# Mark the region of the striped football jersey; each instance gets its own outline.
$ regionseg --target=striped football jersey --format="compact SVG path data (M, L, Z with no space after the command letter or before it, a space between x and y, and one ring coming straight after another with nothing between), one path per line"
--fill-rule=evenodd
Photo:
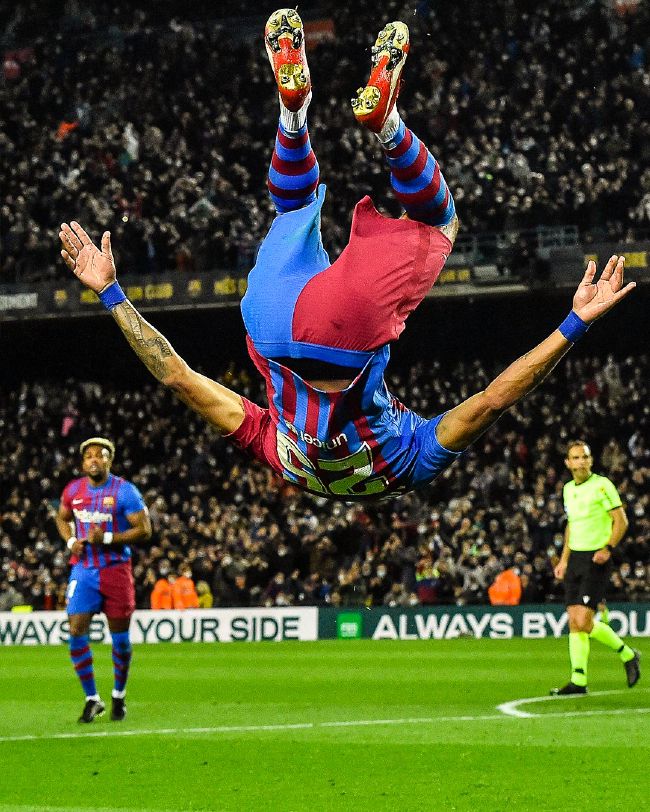
M249 338L248 347L252 360L265 379L269 408L264 410L244 398L245 417L241 427L229 438L253 456L268 464L285 479L303 489L319 495L350 500L378 497L423 486L431 482L461 454L441 447L436 437L435 427L443 415L427 420L407 408L389 392L384 379L384 372L391 353L387 345L377 350L349 386L344 391L326 392L312 387L292 370L259 354Z
M91 527L98 526L105 532L121 532L127 530L132 526L126 516L146 509L142 496L134 485L123 478L110 474L105 484L94 488L87 477L72 480L64 489L61 499L62 504L71 511L74 517L76 539L83 540L87 538ZM70 561L73 565L80 561L86 567L101 568L117 562L130 561L132 551L128 545L113 545L107 546L86 544L80 558L72 557Z

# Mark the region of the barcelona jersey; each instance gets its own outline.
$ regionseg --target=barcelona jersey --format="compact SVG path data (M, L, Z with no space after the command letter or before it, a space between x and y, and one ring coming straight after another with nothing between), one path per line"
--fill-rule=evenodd
M432 481L462 453L447 450L437 440L436 427L443 414L427 420L407 408L388 391L384 378L384 371L389 358L389 346L377 350L347 389L336 392L327 392L314 388L285 366L258 355L249 338L249 353L265 380L270 407L266 410L243 398L245 416L242 425L229 438L253 456L269 465L285 479L315 494L351 500L382 496L424 486Z
M103 485L93 487L87 477L73 480L65 487L61 499L63 505L73 513L75 525L75 535L80 540L86 539L92 526L100 527L104 532L122 532L132 527L127 516L145 509L145 504L139 491L133 484L120 477L111 474ZM101 568L120 562L128 562L131 557L131 548L127 545L116 545L86 544L80 558L71 557L71 564L81 563L85 567Z

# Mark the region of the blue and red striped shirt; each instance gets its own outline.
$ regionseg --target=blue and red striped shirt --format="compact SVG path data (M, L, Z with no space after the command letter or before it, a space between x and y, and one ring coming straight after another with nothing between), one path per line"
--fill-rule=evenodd
M423 486L431 482L462 453L446 450L437 440L435 429L443 414L428 420L416 414L391 395L384 380L384 372L390 356L389 346L385 346L376 351L348 388L337 392L326 392L312 387L298 375L283 365L259 355L249 337L248 344L250 356L265 379L270 409L264 409L243 398L245 414L242 426L228 437L253 456L269 465L285 479L314 494L351 500L382 496Z
M61 502L74 516L76 538L80 540L86 539L93 525L99 527L105 532L122 532L133 527L126 517L145 509L143 497L135 486L123 478L111 474L103 485L93 487L87 477L71 480L62 493ZM100 568L119 562L130 561L132 551L128 545L112 545L104 547L100 544L86 544L81 557L72 557L70 561L73 565L80 562L86 567Z

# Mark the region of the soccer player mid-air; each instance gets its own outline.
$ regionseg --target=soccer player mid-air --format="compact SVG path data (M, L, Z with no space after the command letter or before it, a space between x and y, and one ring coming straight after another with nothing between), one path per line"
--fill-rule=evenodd
M131 565L130 545L148 540L152 534L149 514L141 495L133 483L109 473L115 453L114 444L108 438L94 437L84 441L80 447L84 477L73 480L64 488L56 520L57 528L71 553L71 569L67 592L67 609L70 632L69 642L71 659L86 698L79 722L89 723L105 712L105 706L97 691L89 635L90 622L93 614L103 611L107 618L112 640L112 654L114 673L111 719L118 722L126 716L126 687L131 659L130 620L135 608L135 593Z
M100 297L138 356L156 378L223 434L289 481L314 494L348 500L384 496L428 485L510 407L535 388L594 321L608 311L634 288L634 282L623 287L623 258L611 257L597 283L595 263L590 262L573 299L573 309L556 331L510 366L481 391L445 413L425 420L390 395L384 379L390 343L398 338L408 317L436 280L453 246L458 227L453 199L435 158L401 120L395 104L409 47L408 28L401 22L388 23L373 46L370 79L351 104L358 123L376 134L388 165L393 192L406 212L400 220L382 216L366 196L355 207L349 244L332 264L323 248L320 232L320 212L325 196L306 126L311 90L301 19L293 9L274 11L265 28L265 42L279 92L280 120L267 184L278 214L260 248L242 304L249 353L266 382L269 408L264 409L190 368L161 333L144 320L117 284L109 232L103 233L100 251L77 222L61 225L62 257L77 277Z

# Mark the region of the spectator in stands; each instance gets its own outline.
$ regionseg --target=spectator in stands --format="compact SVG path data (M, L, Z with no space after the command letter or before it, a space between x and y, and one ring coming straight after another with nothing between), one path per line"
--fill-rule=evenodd
M202 609L208 609L212 608L214 600L213 596L208 583L205 581L198 581L196 585L196 590L198 598L198 606Z
M168 562L162 561L160 567L160 576L155 583L151 593L150 606L151 610L171 610L174 606L173 588L175 580L174 574L170 572Z
M184 564L179 568L177 576L172 584L172 607L179 610L199 608L199 600L194 582L192 578L192 571L190 567Z
M437 599L437 584L438 570L434 568L433 562L431 554L427 552L418 560L416 567L415 578L417 586L416 591L418 598L418 602L422 605L430 605L436 603Z
M648 568L644 565L642 561L636 561L634 567L630 575L626 580L626 587L629 591L629 599L638 602L645 602L650 600L650 580L648 577Z
M24 597L16 588L14 583L9 579L5 579L0 584L0 611L9 611L15 606L24 605Z
M509 568L504 570L496 577L494 581L488 589L489 600L492 605L503 605L514 606L520 603L522 592L522 582L517 568Z

